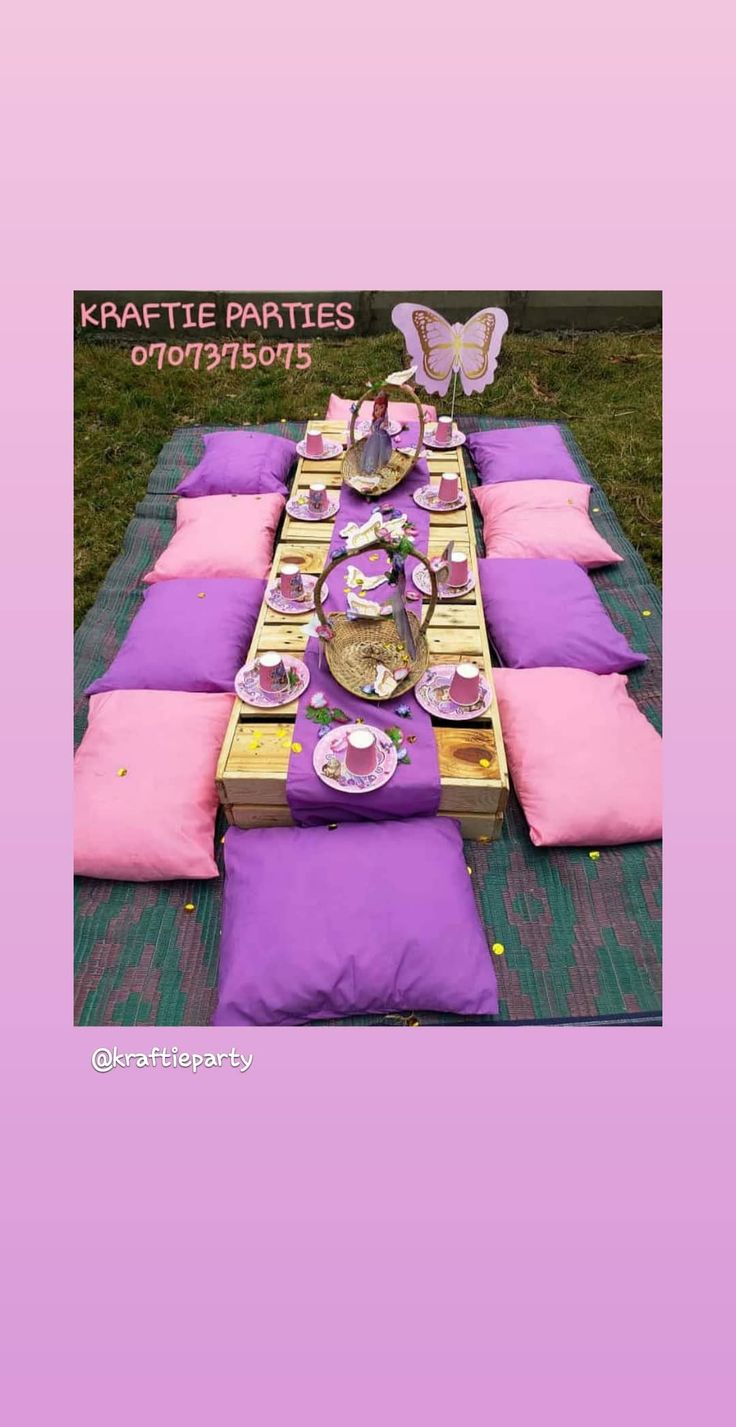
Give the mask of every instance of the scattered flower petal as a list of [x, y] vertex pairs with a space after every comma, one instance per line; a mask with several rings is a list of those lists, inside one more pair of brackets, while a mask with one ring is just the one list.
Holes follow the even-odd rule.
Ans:
[[600, 851], [589, 851], [589, 858], [592, 860], [598, 860], [600, 857]]
[[292, 742], [290, 746], [292, 753], [298, 754], [302, 752], [302, 747], [301, 743], [297, 742]]
[[642, 613], [643, 617], [650, 617], [651, 615], [651, 610], [647, 609], [643, 610], [642, 609]]
[[325, 707], [327, 702], [325, 694], [318, 691], [313, 694], [310, 699], [310, 706], [314, 708], [321, 708]]
[[505, 951], [505, 947], [503, 943], [495, 942], [492, 947], [492, 950], [495, 955], [503, 955]]
[[123, 777], [127, 775], [127, 768], [122, 767], [117, 770], [117, 777]]
[[469, 875], [472, 876], [473, 874], [473, 870], [471, 866], [470, 865], [466, 865], [466, 869]]
[[206, 593], [204, 592], [199, 592], [197, 596], [197, 598], [202, 599], [206, 597]]
[[479, 759], [479, 766], [483, 768], [487, 768], [491, 766], [490, 760], [484, 757]]
[[185, 912], [190, 913], [195, 910], [195, 904], [191, 902], [187, 902], [184, 907]]

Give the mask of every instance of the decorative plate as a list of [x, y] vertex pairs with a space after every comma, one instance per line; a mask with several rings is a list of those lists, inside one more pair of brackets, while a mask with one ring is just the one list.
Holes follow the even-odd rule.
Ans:
[[[287, 598], [282, 594], [278, 583], [269, 587], [265, 597], [267, 605], [280, 614], [288, 615], [312, 612], [315, 608], [314, 591], [318, 576], [303, 574], [302, 579], [305, 594], [303, 599], [299, 600]], [[322, 593], [324, 598], [328, 593], [328, 587], [325, 583]]]
[[451, 502], [440, 501], [437, 495], [438, 485], [428, 485], [413, 493], [413, 500], [423, 509], [439, 513], [455, 511], [463, 508], [467, 502], [464, 493], [460, 490], [457, 499]]
[[442, 451], [454, 449], [465, 444], [466, 438], [465, 434], [456, 428], [453, 429], [453, 436], [451, 440], [445, 443], [438, 443], [435, 439], [434, 429], [428, 433], [425, 427], [424, 440], [424, 444], [433, 450]]
[[307, 521], [325, 521], [334, 517], [340, 505], [339, 494], [332, 497], [328, 496], [328, 503], [324, 510], [319, 512], [314, 512], [309, 509], [307, 496], [291, 496], [286, 505], [287, 512], [292, 518]]
[[299, 456], [304, 459], [311, 461], [319, 461], [333, 459], [342, 455], [343, 447], [342, 443], [326, 436], [323, 436], [323, 450], [321, 455], [312, 455], [307, 452], [306, 445], [306, 438], [297, 443], [296, 449]]
[[264, 691], [260, 685], [258, 673], [258, 659], [251, 660], [239, 670], [235, 678], [235, 692], [244, 703], [260, 708], [274, 708], [290, 702], [303, 694], [310, 682], [309, 670], [303, 661], [285, 653], [282, 657], [287, 670], [290, 685], [288, 689], [278, 694]]
[[464, 721], [479, 717], [490, 708], [492, 701], [490, 686], [481, 670], [480, 677], [480, 697], [473, 705], [459, 704], [449, 698], [449, 688], [455, 669], [455, 665], [440, 665], [429, 668], [415, 686], [414, 692], [420, 705], [431, 715], [450, 721]]
[[[371, 420], [361, 419], [356, 422], [355, 433], [355, 438], [359, 439], [370, 434], [372, 424]], [[391, 438], [398, 435], [404, 427], [403, 423], [398, 422], [390, 419], [385, 428]]]
[[[443, 600], [459, 599], [469, 593], [475, 587], [475, 577], [472, 571], [469, 571], [468, 580], [461, 586], [452, 586], [447, 582], [437, 585], [438, 599]], [[412, 580], [415, 585], [424, 595], [429, 596], [431, 592], [429, 573], [425, 565], [417, 564], [412, 573]]]
[[[398, 763], [397, 749], [386, 733], [374, 726], [352, 723], [340, 725], [318, 740], [313, 754], [313, 766], [318, 776], [326, 785], [334, 790], [354, 794], [368, 793], [385, 785], [393, 775]], [[377, 766], [371, 774], [357, 775], [348, 770], [344, 761], [347, 744], [347, 734], [358, 729], [374, 732], [377, 740]]]

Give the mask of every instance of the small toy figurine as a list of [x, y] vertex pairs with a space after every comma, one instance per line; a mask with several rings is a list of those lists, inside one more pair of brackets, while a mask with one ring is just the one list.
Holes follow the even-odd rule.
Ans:
[[380, 392], [374, 403], [371, 431], [360, 451], [360, 469], [365, 474], [372, 474], [388, 463], [392, 453], [392, 442], [387, 430], [388, 418], [388, 398], [384, 392]]

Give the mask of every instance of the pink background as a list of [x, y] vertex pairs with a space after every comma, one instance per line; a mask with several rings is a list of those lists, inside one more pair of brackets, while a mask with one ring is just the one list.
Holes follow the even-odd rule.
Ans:
[[[0, 1346], [9, 1356], [10, 1422], [48, 1424], [64, 1409], [78, 1423], [237, 1421], [413, 1421], [720, 1422], [727, 1416], [726, 1351], [732, 1305], [733, 922], [725, 901], [733, 886], [733, 410], [732, 11], [702, 0], [696, 10], [624, 0], [611, 11], [580, 3], [423, 9], [386, 3], [262, 6], [129, 3], [114, 10], [89, 2], [25, 7], [11, 13], [1, 96], [6, 165], [1, 349], [3, 362], [2, 719], [4, 746], [2, 1056], [6, 1322]], [[73, 1030], [71, 1006], [71, 769], [72, 289], [91, 288], [664, 288], [666, 312], [666, 1029], [253, 1031]], [[255, 1054], [250, 1072], [91, 1071], [93, 1048], [238, 1048]]]

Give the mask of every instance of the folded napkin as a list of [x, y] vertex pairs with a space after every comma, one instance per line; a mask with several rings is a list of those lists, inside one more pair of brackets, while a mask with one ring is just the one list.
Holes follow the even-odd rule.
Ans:
[[384, 604], [367, 598], [350, 590], [347, 595], [347, 601], [348, 611], [357, 617], [376, 618], [383, 617], [391, 613], [391, 604]]
[[388, 539], [393, 540], [400, 539], [407, 521], [407, 516], [403, 514], [393, 519], [386, 520], [380, 511], [376, 511], [360, 526], [354, 521], [348, 522], [340, 531], [340, 535], [345, 538], [347, 551], [357, 550], [377, 539], [379, 530], [385, 531]]

